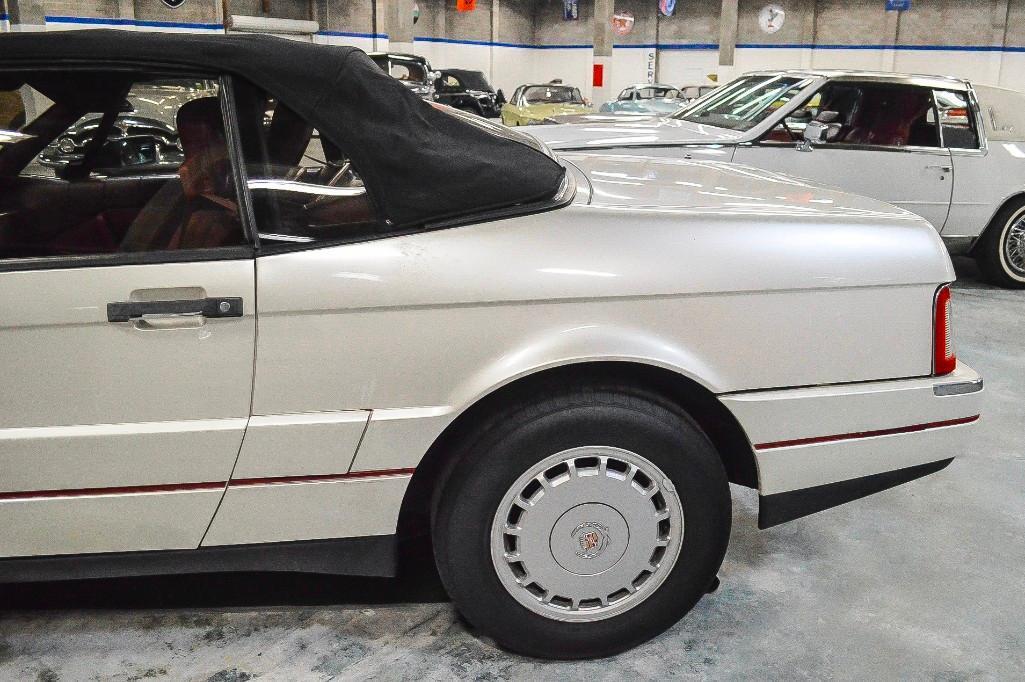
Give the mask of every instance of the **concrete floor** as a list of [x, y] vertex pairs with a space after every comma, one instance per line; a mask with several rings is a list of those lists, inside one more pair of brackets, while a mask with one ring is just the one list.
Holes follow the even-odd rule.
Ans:
[[202, 576], [0, 588], [0, 679], [81, 680], [193, 679], [198, 680], [523, 678], [609, 680], [677, 675], [698, 678], [1022, 679], [1025, 667], [1025, 293], [997, 290], [978, 282], [971, 262], [958, 263], [961, 279], [956, 296], [956, 328], [959, 356], [984, 374], [987, 385], [985, 411], [973, 445], [940, 474], [846, 506], [765, 531], [756, 530], [757, 498], [750, 490], [734, 490], [734, 532], [717, 593], [707, 596], [683, 621], [655, 640], [615, 659], [566, 663], [539, 662], [509, 655], [470, 635], [433, 577], [396, 581], [290, 576]]

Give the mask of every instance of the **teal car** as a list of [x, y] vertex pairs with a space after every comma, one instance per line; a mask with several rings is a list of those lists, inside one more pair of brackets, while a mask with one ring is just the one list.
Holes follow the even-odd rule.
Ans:
[[661, 115], [674, 113], [691, 101], [711, 91], [716, 86], [691, 86], [682, 88], [661, 84], [637, 84], [626, 88], [621, 92], [616, 100], [604, 103], [599, 109], [600, 113]]

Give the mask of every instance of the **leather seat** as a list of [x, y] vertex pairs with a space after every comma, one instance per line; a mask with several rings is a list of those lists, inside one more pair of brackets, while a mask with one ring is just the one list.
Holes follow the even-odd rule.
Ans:
[[239, 243], [241, 234], [228, 150], [219, 100], [213, 96], [188, 102], [179, 109], [176, 119], [180, 142], [184, 153], [184, 160], [178, 171], [178, 179], [167, 182], [143, 208], [128, 230], [120, 246], [121, 251], [150, 251], [209, 248]]

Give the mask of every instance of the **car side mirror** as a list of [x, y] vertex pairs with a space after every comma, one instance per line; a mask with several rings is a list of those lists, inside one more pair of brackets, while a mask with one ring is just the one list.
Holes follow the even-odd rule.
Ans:
[[838, 138], [842, 129], [839, 113], [831, 111], [823, 111], [813, 120], [808, 122], [803, 132], [804, 144], [799, 148], [803, 151], [811, 151], [812, 145], [833, 142]]
[[808, 123], [803, 132], [803, 138], [805, 142], [813, 144], [820, 144], [828, 141], [828, 124], [823, 123], [816, 121], [812, 121]]

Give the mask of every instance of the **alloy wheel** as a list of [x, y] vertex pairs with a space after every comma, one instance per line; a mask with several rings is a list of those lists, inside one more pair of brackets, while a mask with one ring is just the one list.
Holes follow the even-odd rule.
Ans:
[[570, 449], [550, 456], [521, 475], [504, 496], [493, 519], [491, 533], [492, 561], [502, 584], [515, 600], [534, 613], [559, 621], [588, 622], [615, 616], [636, 606], [653, 593], [671, 572], [680, 554], [684, 528], [682, 505], [672, 481], [656, 466], [641, 455], [616, 447], [593, 446]]

